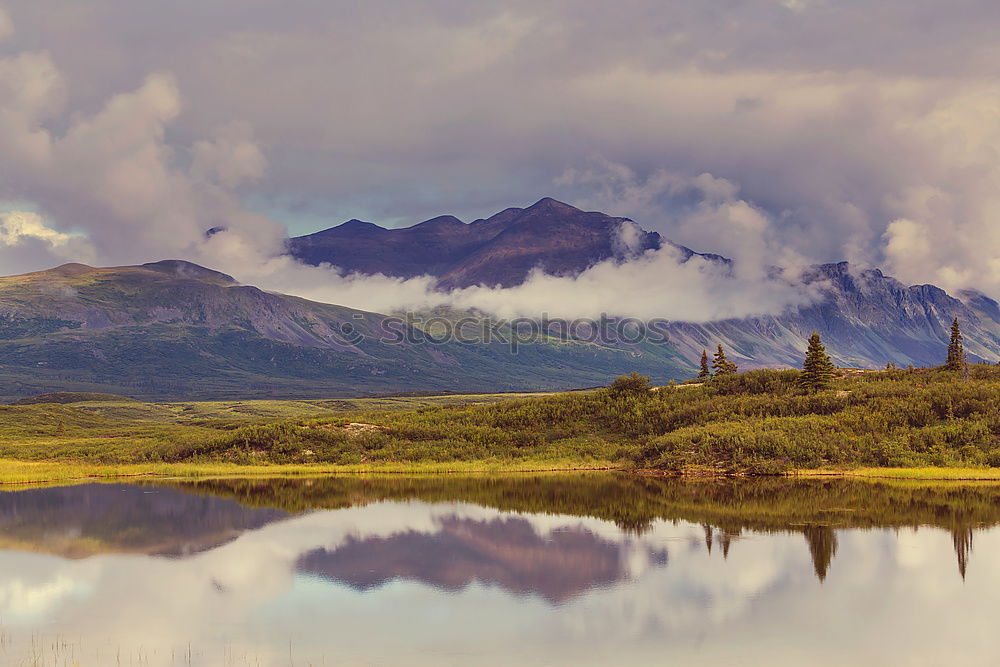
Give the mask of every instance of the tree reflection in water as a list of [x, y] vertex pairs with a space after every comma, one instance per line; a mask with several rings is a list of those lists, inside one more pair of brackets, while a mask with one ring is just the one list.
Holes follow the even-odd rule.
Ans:
[[353, 506], [386, 500], [421, 500], [427, 502], [466, 502], [505, 511], [574, 515], [610, 520], [629, 533], [643, 534], [655, 520], [685, 521], [702, 525], [709, 554], [716, 545], [727, 558], [734, 540], [746, 532], [801, 533], [805, 538], [818, 580], [825, 580], [837, 551], [837, 529], [857, 529], [938, 527], [951, 531], [960, 575], [965, 578], [974, 530], [1000, 524], [1000, 484], [932, 483], [833, 479], [825, 480], [774, 478], [742, 479], [689, 479], [606, 473], [585, 474], [535, 474], [495, 476], [335, 477], [313, 479], [219, 480], [174, 483], [176, 488], [205, 495], [231, 497], [246, 505], [292, 512]]

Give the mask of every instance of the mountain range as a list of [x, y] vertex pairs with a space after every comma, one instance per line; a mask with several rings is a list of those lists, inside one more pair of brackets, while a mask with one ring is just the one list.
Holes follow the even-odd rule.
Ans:
[[[506, 287], [521, 285], [534, 267], [554, 275], [575, 275], [605, 259], [626, 261], [644, 251], [671, 245], [682, 263], [695, 255], [716, 262], [729, 262], [718, 254], [696, 252], [640, 228], [631, 219], [582, 210], [547, 197], [526, 208], [508, 208], [493, 216], [466, 223], [452, 216], [441, 216], [400, 230], [354, 220], [317, 233], [290, 239], [287, 252], [308, 265], [331, 264], [347, 273], [376, 274], [407, 278], [423, 275], [435, 276], [439, 288], [445, 290], [478, 285]], [[804, 284], [819, 286], [822, 297], [812, 304], [780, 314], [705, 324], [676, 324], [671, 327], [671, 340], [688, 356], [717, 341], [732, 347], [749, 362], [765, 365], [798, 365], [806, 336], [814, 329], [823, 333], [839, 363], [851, 366], [881, 366], [890, 361], [900, 364], [933, 364], [939, 361], [941, 344], [954, 317], [961, 319], [966, 333], [966, 346], [975, 358], [995, 360], [1000, 349], [1000, 309], [995, 301], [970, 290], [953, 297], [933, 285], [907, 286], [875, 269], [861, 269], [842, 262], [812, 266], [802, 278]]]
[[[952, 318], [959, 317], [972, 360], [1000, 360], [1000, 308], [996, 302], [974, 291], [951, 295], [932, 285], [907, 286], [875, 269], [859, 270], [845, 262], [813, 266], [802, 279], [819, 290], [819, 300], [778, 314], [705, 323], [671, 322], [666, 343], [609, 341], [601, 343], [545, 337], [512, 351], [502, 326], [493, 342], [427, 344], [418, 328], [400, 325], [388, 332], [387, 316], [265, 291], [238, 283], [228, 275], [187, 262], [169, 259], [136, 266], [97, 268], [74, 263], [30, 274], [0, 278], [0, 399], [11, 400], [58, 390], [120, 393], [142, 398], [307, 397], [411, 392], [553, 390], [605, 384], [617, 374], [637, 369], [659, 382], [690, 377], [702, 350], [723, 344], [740, 367], [799, 365], [810, 332], [820, 331], [836, 363], [846, 367], [883, 367], [887, 363], [925, 365], [941, 364]], [[308, 264], [330, 263], [347, 272], [402, 276], [433, 275], [442, 290], [479, 284], [509, 286], [520, 284], [534, 267], [558, 275], [573, 275], [602, 260], [628, 261], [633, 255], [670, 242], [630, 221], [544, 199], [529, 208], [513, 208], [468, 224], [447, 215], [399, 230], [354, 221], [289, 242], [289, 252]], [[681, 263], [698, 253], [677, 245]], [[456, 319], [469, 313], [438, 311], [439, 318]], [[718, 255], [705, 254], [710, 261], [728, 262]]]
[[377, 274], [406, 278], [427, 275], [436, 276], [439, 289], [450, 289], [479, 285], [509, 287], [522, 283], [532, 269], [537, 267], [552, 275], [574, 275], [600, 261], [615, 257], [626, 260], [629, 255], [662, 246], [659, 234], [635, 228], [636, 238], [624, 248], [621, 242], [620, 228], [632, 220], [585, 211], [546, 197], [528, 208], [508, 208], [488, 218], [465, 223], [453, 216], [440, 216], [406, 228], [388, 229], [369, 222], [353, 220], [323, 231], [289, 239], [288, 252], [302, 262], [313, 265], [328, 263], [350, 273]]

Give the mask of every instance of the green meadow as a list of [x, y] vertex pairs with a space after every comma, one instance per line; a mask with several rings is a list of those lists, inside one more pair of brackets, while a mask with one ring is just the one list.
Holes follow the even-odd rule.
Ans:
[[0, 409], [0, 480], [11, 482], [122, 474], [314, 474], [332, 472], [401, 472], [500, 471], [614, 468], [668, 474], [819, 474], [832, 472], [865, 475], [968, 479], [1000, 477], [1000, 367], [972, 364], [967, 375], [936, 369], [839, 372], [829, 389], [808, 392], [800, 387], [798, 370], [758, 370], [689, 384], [649, 389], [642, 384], [555, 394], [494, 394], [295, 401], [237, 401], [146, 403], [109, 395], [55, 394]]

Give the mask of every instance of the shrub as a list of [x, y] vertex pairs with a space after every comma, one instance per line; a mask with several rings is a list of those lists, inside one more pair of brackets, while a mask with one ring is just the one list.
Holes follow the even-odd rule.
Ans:
[[613, 381], [608, 389], [612, 395], [633, 394], [641, 394], [648, 393], [652, 387], [650, 378], [639, 374], [634, 371], [628, 375], [624, 375], [620, 376]]
[[802, 372], [794, 370], [758, 369], [739, 374], [718, 376], [713, 379], [711, 385], [716, 394], [722, 396], [728, 396], [740, 394], [787, 394], [797, 390], [797, 381]]

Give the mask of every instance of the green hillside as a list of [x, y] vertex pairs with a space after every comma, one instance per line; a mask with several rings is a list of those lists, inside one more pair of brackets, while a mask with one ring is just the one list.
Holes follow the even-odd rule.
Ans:
[[418, 324], [409, 340], [400, 340], [386, 328], [386, 316], [267, 292], [238, 284], [222, 274], [184, 262], [159, 262], [135, 267], [94, 268], [76, 264], [27, 275], [0, 278], [0, 400], [10, 401], [50, 392], [111, 393], [152, 400], [173, 400], [231, 398], [307, 398], [413, 392], [486, 392], [567, 389], [605, 384], [625, 367], [635, 367], [663, 379], [687, 373], [691, 364], [668, 346], [614, 345], [547, 338], [511, 347], [509, 328], [499, 327], [490, 343], [429, 342]]

